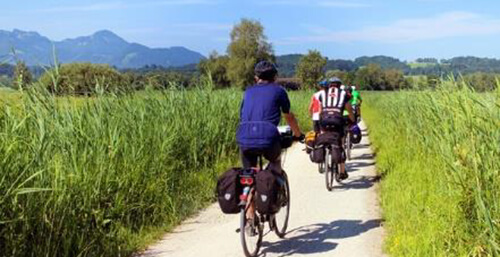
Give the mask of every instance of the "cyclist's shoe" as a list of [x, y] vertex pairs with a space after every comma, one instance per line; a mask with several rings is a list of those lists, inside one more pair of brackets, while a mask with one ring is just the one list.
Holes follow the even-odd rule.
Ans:
[[247, 236], [253, 237], [258, 235], [258, 230], [257, 232], [258, 226], [259, 226], [257, 221], [253, 219], [247, 221], [247, 225], [245, 227], [245, 232]]
[[335, 174], [335, 178], [336, 182], [340, 183], [341, 182], [340, 173], [336, 172]]
[[342, 173], [338, 173], [339, 178], [340, 180], [344, 180], [348, 178], [348, 173], [346, 172]]

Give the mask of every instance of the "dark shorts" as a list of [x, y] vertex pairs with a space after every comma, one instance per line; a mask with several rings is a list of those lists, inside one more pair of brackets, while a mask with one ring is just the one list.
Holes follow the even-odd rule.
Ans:
[[280, 160], [281, 152], [281, 146], [279, 140], [270, 147], [268, 148], [240, 148], [241, 157], [243, 166], [245, 168], [258, 167], [258, 156], [262, 155], [266, 159], [270, 162], [270, 165], [279, 165], [276, 167], [281, 167], [281, 158]]

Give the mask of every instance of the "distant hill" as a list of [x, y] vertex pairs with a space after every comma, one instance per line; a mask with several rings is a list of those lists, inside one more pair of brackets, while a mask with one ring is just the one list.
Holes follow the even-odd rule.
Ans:
[[[57, 42], [41, 35], [36, 32], [29, 32], [18, 30], [8, 31], [0, 30], [0, 61], [11, 63], [15, 62], [16, 58], [23, 60], [31, 66], [52, 64], [54, 59], [54, 48], [59, 62], [63, 63], [78, 62], [105, 63], [120, 68], [138, 68], [148, 65], [157, 65], [165, 67], [177, 67], [197, 63], [205, 57], [201, 54], [183, 47], [157, 48], [150, 48], [140, 44], [128, 42], [112, 32], [107, 30], [98, 31], [92, 35], [69, 39]], [[14, 49], [16, 54], [12, 54]]]
[[[352, 71], [357, 69], [370, 63], [379, 64], [383, 69], [387, 69], [392, 68], [400, 69], [406, 72], [410, 68], [406, 63], [401, 61], [398, 59], [386, 56], [373, 56], [371, 57], [363, 56], [352, 60], [336, 59], [332, 59], [328, 60], [325, 69], [328, 70], [335, 70]], [[279, 75], [280, 74], [285, 77], [290, 77], [294, 75], [296, 66], [300, 59], [304, 55], [298, 54], [290, 54], [286, 55], [277, 56], [276, 60], [279, 71]]]

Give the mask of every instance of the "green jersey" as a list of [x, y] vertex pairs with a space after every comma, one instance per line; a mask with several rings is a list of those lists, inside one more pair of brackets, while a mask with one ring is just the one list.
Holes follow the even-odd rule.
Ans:
[[[353, 104], [353, 106], [358, 104], [358, 100], [362, 100], [360, 93], [356, 90], [352, 90], [351, 93], [351, 97], [350, 101], [349, 101], [352, 106]], [[348, 111], [346, 110], [344, 110], [343, 114], [346, 118], [348, 115]]]
[[354, 90], [352, 92], [351, 102], [350, 100], [351, 105], [356, 105], [358, 104], [358, 100], [362, 100], [359, 92], [360, 91]]

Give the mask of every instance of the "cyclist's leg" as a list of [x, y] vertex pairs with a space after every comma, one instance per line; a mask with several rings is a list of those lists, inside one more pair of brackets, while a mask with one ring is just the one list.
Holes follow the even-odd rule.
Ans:
[[313, 120], [313, 126], [314, 132], [319, 133], [320, 133], [321, 129], [320, 128], [320, 123], [319, 121]]
[[263, 151], [263, 155], [269, 162], [269, 168], [279, 174], [281, 174], [281, 169], [282, 171], [281, 164], [281, 146], [279, 141]]
[[345, 132], [344, 128], [342, 131], [338, 131], [339, 134], [340, 132], [341, 138], [341, 144], [340, 144], [342, 156], [341, 154], [341, 162], [339, 166], [340, 166], [339, 173], [342, 179], [346, 178], [346, 174], [347, 175], [345, 167], [346, 155], [344, 147], [346, 138], [345, 137], [349, 134], [345, 133]]
[[254, 149], [241, 148], [240, 151], [243, 168], [247, 169], [252, 168], [257, 168], [258, 162], [258, 155]]

